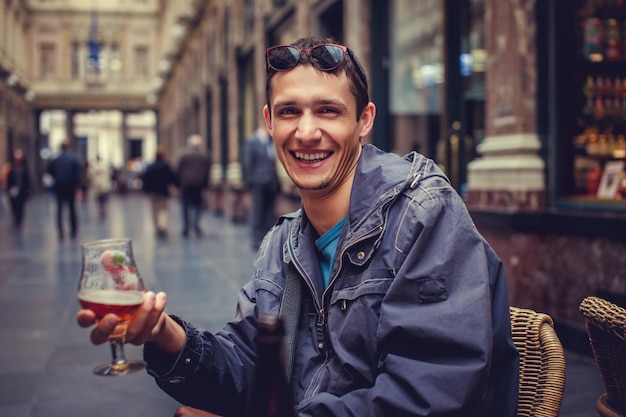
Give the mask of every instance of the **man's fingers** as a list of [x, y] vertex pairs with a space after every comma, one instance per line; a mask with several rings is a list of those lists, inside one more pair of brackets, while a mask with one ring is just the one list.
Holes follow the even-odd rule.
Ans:
[[154, 327], [158, 324], [165, 307], [167, 300], [166, 294], [162, 292], [155, 294], [149, 291], [144, 294], [143, 303], [133, 319], [130, 323], [127, 333], [127, 341], [134, 344], [142, 344], [147, 341], [151, 340]]
[[78, 311], [77, 316], [77, 321], [79, 325], [79, 326], [84, 328], [89, 327], [96, 323], [96, 319], [95, 314], [92, 310], [83, 309]]
[[109, 336], [112, 332], [119, 321], [117, 316], [113, 314], [107, 314], [99, 323], [97, 327], [91, 332], [90, 338], [93, 344], [99, 345], [107, 341]]
[[220, 417], [220, 416], [201, 410], [187, 406], [180, 406], [176, 411], [174, 417]]
[[[113, 314], [108, 314], [101, 320], [91, 333], [90, 338], [92, 342], [97, 345], [104, 343], [108, 340], [108, 336], [114, 329], [118, 322], [118, 317]], [[77, 321], [80, 326], [85, 328], [93, 325], [97, 322], [95, 314], [92, 310], [82, 309], [77, 312]]]

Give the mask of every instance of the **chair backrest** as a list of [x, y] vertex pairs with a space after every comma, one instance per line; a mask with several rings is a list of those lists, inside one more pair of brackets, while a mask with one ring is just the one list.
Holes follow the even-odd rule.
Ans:
[[513, 341], [520, 355], [520, 363], [518, 413], [518, 417], [558, 417], [565, 387], [565, 357], [561, 343], [554, 329], [552, 320], [550, 316], [533, 310], [514, 307], [510, 307], [512, 334]]
[[606, 392], [598, 401], [598, 409], [602, 415], [626, 415], [626, 309], [601, 298], [592, 296], [584, 299], [579, 307], [586, 323], [590, 342], [593, 352]]

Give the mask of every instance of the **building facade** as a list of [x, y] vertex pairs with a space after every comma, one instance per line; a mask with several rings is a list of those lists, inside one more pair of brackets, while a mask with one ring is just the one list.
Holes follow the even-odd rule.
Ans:
[[[577, 305], [586, 295], [601, 294], [623, 304], [626, 297], [626, 175], [624, 171], [626, 122], [626, 7], [622, 0], [517, 0], [504, 2], [499, 0], [262, 0], [134, 1], [142, 17], [120, 14], [121, 0], [117, 12], [99, 10], [105, 54], [99, 59], [109, 63], [108, 72], [81, 81], [81, 94], [61, 94], [72, 89], [72, 74], [90, 74], [90, 66], [74, 65], [72, 59], [53, 61], [47, 44], [55, 21], [40, 1], [1, 1], [5, 31], [1, 33], [0, 120], [0, 160], [11, 147], [26, 141], [34, 159], [40, 146], [37, 113], [49, 108], [98, 109], [98, 103], [126, 112], [151, 110], [156, 113], [155, 141], [175, 156], [191, 133], [201, 133], [212, 158], [210, 209], [230, 219], [238, 218], [247, 205], [240, 156], [243, 141], [263, 122], [261, 110], [265, 103], [265, 48], [309, 36], [330, 36], [349, 46], [362, 59], [370, 80], [371, 96], [377, 107], [377, 120], [367, 141], [401, 155], [414, 149], [437, 161], [466, 201], [476, 224], [504, 261], [512, 304], [546, 312], [554, 318], [565, 345], [586, 347], [584, 327]], [[88, 31], [81, 30], [83, 47], [73, 49], [72, 30], [64, 28], [57, 37], [66, 41], [66, 56], [90, 57]], [[300, 204], [290, 182], [283, 174], [281, 211], [293, 210]], [[69, 80], [54, 80], [49, 86], [44, 76], [54, 67]], [[143, 74], [142, 81], [123, 80], [129, 65], [133, 74]], [[23, 68], [17, 82], [6, 73], [10, 66]], [[91, 20], [90, 9], [82, 8], [83, 29]], [[23, 34], [18, 42], [10, 26]], [[29, 58], [22, 50], [40, 51]], [[122, 135], [122, 146], [129, 148], [127, 136]], [[127, 96], [115, 96], [115, 89], [126, 92]], [[43, 26], [49, 35], [37, 37]]]
[[131, 162], [153, 160], [157, 144], [156, 101], [154, 91], [162, 80], [157, 76], [167, 56], [176, 56], [186, 27], [181, 23], [195, 14], [207, 1], [174, 2], [157, 0], [97, 0], [86, 2], [79, 0], [8, 0], [0, 2], [0, 163], [7, 161], [13, 149], [25, 149], [34, 178], [41, 178], [48, 158], [53, 157], [66, 137], [73, 148], [86, 162], [98, 156], [123, 171]]

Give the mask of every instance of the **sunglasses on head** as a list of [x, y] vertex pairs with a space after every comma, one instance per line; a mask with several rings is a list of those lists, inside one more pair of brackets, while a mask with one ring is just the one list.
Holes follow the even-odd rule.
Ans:
[[331, 71], [337, 68], [345, 57], [347, 55], [350, 59], [363, 85], [367, 87], [365, 77], [352, 55], [350, 51], [346, 46], [334, 44], [327, 44], [323, 45], [319, 45], [307, 50], [298, 48], [294, 46], [284, 45], [271, 47], [266, 50], [266, 63], [268, 67], [276, 71], [287, 71], [295, 67], [298, 63], [302, 53], [308, 52], [308, 59], [312, 66], [317, 69], [323, 71]]

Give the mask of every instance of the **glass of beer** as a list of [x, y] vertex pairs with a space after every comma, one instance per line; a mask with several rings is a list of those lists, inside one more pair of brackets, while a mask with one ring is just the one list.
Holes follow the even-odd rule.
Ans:
[[81, 305], [84, 309], [90, 309], [95, 313], [97, 322], [110, 312], [118, 316], [119, 321], [115, 329], [109, 337], [112, 356], [112, 362], [94, 368], [93, 372], [98, 375], [109, 376], [123, 375], [145, 369], [146, 365], [144, 361], [129, 361], [125, 359], [124, 347], [126, 332], [128, 324], [141, 304], [146, 287], [142, 278], [136, 267], [132, 249], [132, 242], [128, 239], [106, 239], [87, 243], [82, 245], [82, 269], [78, 289], [78, 298]]

